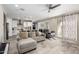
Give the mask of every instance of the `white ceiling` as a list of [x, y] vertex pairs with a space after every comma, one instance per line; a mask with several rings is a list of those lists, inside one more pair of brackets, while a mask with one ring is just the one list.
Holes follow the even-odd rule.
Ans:
[[[17, 7], [15, 7], [15, 4], [7, 4], [3, 5], [4, 9], [7, 13], [7, 17], [8, 16], [12, 18], [21, 18], [27, 20], [32, 20], [33, 21], [45, 19], [51, 17], [57, 16], [63, 14], [77, 11], [79, 12], [79, 4], [62, 4], [58, 7], [54, 9], [51, 10], [49, 14], [48, 11], [48, 6], [47, 8], [46, 4], [19, 4], [19, 6]], [[23, 8], [25, 10], [23, 11], [19, 10], [19, 8]]]
[[[47, 4], [18, 4], [18, 7], [15, 7], [15, 4], [7, 4], [3, 5], [4, 8], [7, 13], [8, 16], [14, 18], [22, 18], [27, 20], [31, 20], [34, 21], [46, 18], [50, 17], [49, 16], [48, 9], [46, 5]], [[24, 10], [25, 11], [21, 11], [20, 8], [23, 8]]]

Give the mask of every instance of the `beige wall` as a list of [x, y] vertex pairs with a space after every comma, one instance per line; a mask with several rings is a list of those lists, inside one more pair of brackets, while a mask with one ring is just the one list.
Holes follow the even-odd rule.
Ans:
[[49, 20], [49, 27], [50, 31], [54, 31], [57, 32], [57, 25], [58, 27], [57, 23], [57, 19], [56, 18], [54, 19]]
[[50, 29], [48, 30], [53, 31], [57, 32], [57, 19], [55, 18], [53, 19], [49, 19], [44, 21], [38, 22], [38, 29]]
[[3, 24], [4, 26], [3, 21], [4, 21], [3, 16], [3, 10], [1, 4], [0, 7], [0, 42], [4, 42], [4, 27]]

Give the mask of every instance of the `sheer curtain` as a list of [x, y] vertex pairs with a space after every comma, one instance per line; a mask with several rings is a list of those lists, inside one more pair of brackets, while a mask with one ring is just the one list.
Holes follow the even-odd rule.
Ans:
[[63, 21], [62, 17], [58, 17], [57, 20], [57, 37], [62, 37], [62, 19]]
[[72, 40], [77, 40], [77, 21], [79, 14], [71, 14], [73, 15], [69, 15], [58, 17], [57, 20], [57, 36], [62, 38], [65, 39], [69, 40], [67, 39]]
[[72, 14], [74, 15], [63, 16], [62, 26], [63, 24], [62, 31], [63, 39], [66, 39], [77, 40], [77, 15], [79, 14]]

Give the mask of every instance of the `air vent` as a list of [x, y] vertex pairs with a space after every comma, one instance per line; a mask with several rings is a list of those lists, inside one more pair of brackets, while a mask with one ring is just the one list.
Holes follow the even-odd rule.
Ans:
[[22, 8], [19, 9], [22, 11], [24, 11], [24, 9]]

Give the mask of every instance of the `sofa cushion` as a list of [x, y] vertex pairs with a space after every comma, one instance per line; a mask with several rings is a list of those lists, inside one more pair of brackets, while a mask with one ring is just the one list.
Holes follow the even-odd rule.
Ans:
[[21, 39], [27, 39], [28, 37], [28, 32], [20, 32], [19, 36], [20, 36]]
[[45, 39], [45, 37], [43, 36], [39, 36], [32, 38], [38, 42], [46, 40]]

